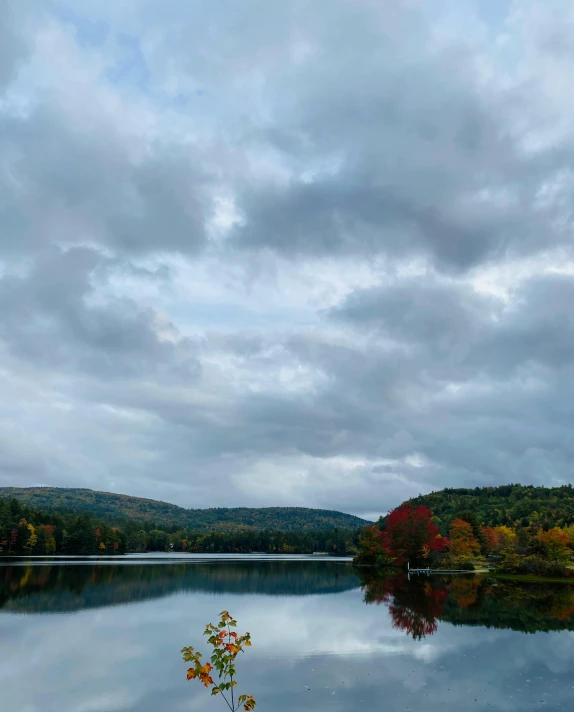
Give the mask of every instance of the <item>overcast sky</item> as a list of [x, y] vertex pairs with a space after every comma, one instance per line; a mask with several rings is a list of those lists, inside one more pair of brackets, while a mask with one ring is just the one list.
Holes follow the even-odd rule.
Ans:
[[79, 486], [157, 498], [191, 507], [297, 505], [333, 508], [373, 517], [417, 494], [448, 486], [480, 486], [515, 482], [558, 485], [574, 480], [574, 92], [574, 4], [569, 0], [236, 0], [0, 0], [0, 486]]

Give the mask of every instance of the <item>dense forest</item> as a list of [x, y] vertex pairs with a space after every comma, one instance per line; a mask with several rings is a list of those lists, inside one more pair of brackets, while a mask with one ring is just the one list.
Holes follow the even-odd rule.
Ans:
[[574, 523], [574, 489], [572, 485], [550, 488], [511, 484], [497, 487], [446, 489], [417, 497], [409, 500], [412, 504], [425, 506], [433, 512], [435, 522], [443, 535], [447, 535], [450, 523], [464, 512], [473, 513], [480, 524], [493, 527], [499, 526], [522, 527], [536, 526], [547, 530], [554, 527], [565, 527]]
[[34, 509], [14, 499], [0, 499], [0, 556], [69, 554], [80, 555], [107, 554], [122, 554], [127, 552], [170, 551], [197, 553], [246, 553], [253, 552], [276, 553], [311, 553], [321, 551], [336, 554], [353, 553], [360, 531], [356, 529], [341, 529], [306, 531], [277, 531], [246, 529], [229, 529], [222, 531], [194, 531], [171, 526], [167, 530], [159, 529], [154, 523], [125, 520], [118, 526], [86, 514], [61, 513], [53, 510]]
[[62, 513], [88, 514], [92, 517], [104, 520], [109, 524], [119, 525], [123, 519], [135, 522], [152, 522], [157, 529], [166, 529], [173, 527], [193, 531], [247, 528], [262, 530], [291, 532], [343, 529], [358, 529], [370, 523], [352, 515], [336, 511], [298, 507], [186, 509], [173, 504], [137, 497], [77, 488], [34, 487], [29, 488], [0, 487], [0, 498], [5, 497], [13, 498], [35, 509], [52, 510]]

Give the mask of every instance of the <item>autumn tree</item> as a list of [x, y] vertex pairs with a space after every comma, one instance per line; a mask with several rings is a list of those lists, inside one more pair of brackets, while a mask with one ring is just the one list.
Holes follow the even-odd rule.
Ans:
[[476, 540], [480, 543], [481, 537], [481, 528], [479, 520], [477, 514], [471, 510], [463, 510], [458, 513], [457, 518], [462, 520], [470, 524], [472, 529], [472, 533]]
[[393, 563], [393, 559], [386, 547], [385, 536], [377, 526], [373, 525], [362, 530], [358, 546], [358, 553], [354, 560], [357, 565], [361, 565], [385, 567], [390, 567]]
[[[236, 699], [235, 690], [237, 685], [235, 661], [238, 654], [251, 645], [251, 638], [248, 632], [240, 636], [232, 628], [236, 628], [236, 622], [227, 611], [221, 611], [218, 625], [207, 624], [203, 635], [209, 636], [207, 641], [213, 649], [210, 662], [202, 664], [201, 660], [202, 655], [191, 646], [185, 647], [181, 650], [184, 661], [192, 664], [187, 673], [187, 680], [198, 679], [207, 689], [211, 688], [211, 696], [220, 694], [231, 712], [236, 712], [242, 706], [245, 711], [253, 710], [256, 705], [255, 699], [249, 694], [241, 694]], [[212, 674], [217, 673], [219, 680], [215, 683]]]
[[504, 552], [510, 552], [514, 549], [517, 539], [516, 531], [505, 525], [494, 527], [494, 531], [498, 539], [498, 544], [497, 551]]
[[569, 543], [572, 550], [574, 551], [574, 524], [571, 525], [563, 529], [564, 534], [568, 537]]
[[488, 555], [494, 552], [499, 548], [500, 544], [499, 536], [493, 527], [487, 527], [481, 528], [481, 538], [483, 546], [484, 553]]
[[37, 536], [35, 527], [24, 518], [20, 520], [19, 525], [20, 531], [23, 532], [24, 538], [25, 543], [23, 547], [25, 551], [29, 553], [33, 551], [36, 545], [37, 541]]
[[545, 555], [551, 562], [558, 563], [566, 563], [571, 557], [570, 542], [568, 535], [557, 527], [544, 532], [542, 531], [538, 533], [537, 538], [544, 550]]
[[449, 538], [450, 542], [449, 547], [451, 556], [456, 559], [467, 560], [477, 555], [480, 551], [480, 547], [478, 542], [474, 535], [472, 525], [463, 519], [457, 518], [451, 523], [449, 531]]
[[446, 548], [447, 540], [441, 536], [437, 527], [432, 520], [432, 515], [429, 509], [423, 506], [416, 507], [409, 502], [391, 511], [387, 517], [383, 540], [387, 551], [401, 564], [408, 562], [413, 565], [425, 562], [433, 552], [441, 552]]

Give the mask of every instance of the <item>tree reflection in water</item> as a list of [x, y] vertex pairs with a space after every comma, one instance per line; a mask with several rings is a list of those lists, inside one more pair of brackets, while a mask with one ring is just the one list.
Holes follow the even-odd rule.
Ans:
[[203, 592], [219, 594], [252, 594], [286, 596], [295, 596], [337, 593], [358, 588], [360, 582], [351, 564], [346, 562], [297, 560], [293, 561], [271, 560], [255, 561], [215, 559], [211, 561], [182, 563], [93, 563], [89, 562], [18, 565], [0, 564], [0, 610], [9, 610], [20, 613], [64, 612], [122, 604], [158, 598], [183, 592]]
[[404, 572], [392, 576], [377, 574], [364, 569], [360, 573], [365, 604], [386, 604], [394, 627], [401, 630], [414, 639], [419, 640], [436, 632], [440, 622], [448, 622], [455, 625], [468, 625], [510, 629], [529, 633], [554, 630], [574, 630], [574, 586], [563, 584], [522, 583], [505, 581], [497, 581], [476, 575], [412, 577], [410, 581]]
[[443, 609], [448, 593], [445, 587], [433, 586], [429, 580], [409, 581], [406, 574], [402, 573], [391, 577], [372, 577], [363, 583], [366, 603], [387, 604], [394, 627], [402, 630], [415, 639], [420, 639], [428, 635], [432, 635], [438, 629], [438, 619]]

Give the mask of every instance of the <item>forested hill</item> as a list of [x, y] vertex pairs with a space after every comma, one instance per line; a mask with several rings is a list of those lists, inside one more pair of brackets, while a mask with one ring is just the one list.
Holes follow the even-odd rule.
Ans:
[[414, 504], [427, 506], [432, 512], [441, 531], [446, 532], [451, 521], [463, 513], [475, 513], [479, 523], [489, 526], [503, 525], [525, 527], [534, 524], [544, 528], [563, 527], [574, 523], [574, 487], [570, 485], [552, 488], [528, 486], [512, 484], [496, 487], [488, 487], [469, 489], [446, 489], [409, 500]]
[[169, 503], [131, 496], [85, 489], [44, 487], [24, 488], [0, 487], [0, 497], [14, 498], [33, 508], [63, 512], [87, 513], [96, 518], [101, 518], [111, 523], [116, 523], [125, 519], [144, 522], [153, 522], [156, 526], [184, 528], [190, 530], [221, 530], [243, 528], [276, 531], [313, 531], [338, 529], [358, 529], [370, 523], [355, 516], [336, 511], [295, 507], [237, 508], [186, 509]]

